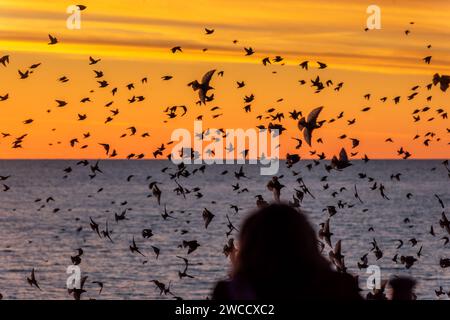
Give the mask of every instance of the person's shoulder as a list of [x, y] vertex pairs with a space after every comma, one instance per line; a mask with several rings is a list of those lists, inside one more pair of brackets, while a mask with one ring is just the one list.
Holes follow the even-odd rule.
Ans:
[[256, 300], [257, 296], [255, 292], [249, 284], [244, 280], [238, 277], [239, 278], [233, 278], [228, 280], [220, 281], [217, 283], [214, 289], [212, 298], [215, 300]]
[[226, 280], [218, 281], [213, 291], [212, 298], [214, 300], [228, 300], [229, 298], [229, 291], [230, 281]]
[[332, 271], [327, 274], [327, 281], [330, 287], [337, 289], [339, 296], [343, 299], [358, 300], [363, 299], [359, 293], [360, 292], [357, 278], [356, 278], [350, 274]]

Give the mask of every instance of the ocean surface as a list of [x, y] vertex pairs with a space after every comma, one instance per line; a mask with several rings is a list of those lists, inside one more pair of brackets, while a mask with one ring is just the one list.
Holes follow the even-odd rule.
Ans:
[[[244, 165], [243, 169], [248, 177], [237, 180], [234, 175], [241, 165], [220, 165], [206, 166], [205, 172], [191, 172], [200, 165], [187, 166], [192, 175], [176, 180], [185, 188], [192, 190], [185, 197], [174, 192], [177, 185], [168, 175], [174, 171], [174, 165], [167, 161], [99, 161], [101, 171], [92, 179], [90, 166], [76, 165], [77, 161], [12, 161], [2, 160], [0, 164], [0, 176], [11, 176], [0, 183], [0, 285], [0, 292], [5, 299], [73, 299], [66, 290], [67, 270], [78, 247], [84, 250], [80, 267], [83, 276], [88, 276], [82, 299], [174, 299], [171, 295], [162, 295], [151, 280], [157, 280], [169, 285], [173, 294], [184, 299], [205, 299], [210, 295], [215, 282], [226, 277], [230, 263], [221, 251], [227, 242], [227, 216], [238, 227], [249, 211], [255, 207], [255, 195], [260, 194], [269, 202], [273, 195], [265, 188], [270, 177], [260, 175], [258, 165]], [[324, 161], [310, 170], [306, 166], [314, 161], [304, 160], [294, 165], [297, 177], [282, 164], [279, 174], [285, 176], [280, 180], [283, 185], [281, 200], [289, 201], [299, 185], [296, 179], [301, 176], [315, 198], [306, 195], [301, 206], [316, 229], [330, 216], [323, 209], [341, 200], [348, 205], [331, 218], [332, 243], [342, 239], [342, 249], [348, 271], [359, 276], [359, 282], [365, 296], [367, 274], [356, 266], [360, 257], [369, 252], [369, 264], [380, 266], [382, 279], [388, 279], [393, 275], [409, 275], [418, 281], [416, 292], [419, 299], [436, 299], [435, 291], [441, 286], [450, 292], [450, 268], [439, 267], [439, 258], [450, 258], [450, 243], [444, 246], [445, 231], [438, 225], [443, 211], [450, 217], [450, 180], [441, 160], [431, 161], [370, 161], [366, 164], [361, 161], [353, 161], [353, 166], [340, 171], [325, 172]], [[408, 271], [403, 264], [391, 261], [395, 254], [416, 256], [422, 246], [422, 255]], [[90, 217], [104, 230], [107, 220], [113, 242], [99, 236], [89, 227]], [[160, 206], [151, 194], [148, 184], [156, 180], [162, 192]], [[198, 240], [200, 248], [188, 255], [186, 248], [179, 247], [183, 240]], [[190, 265], [187, 273], [195, 277], [179, 279], [178, 272], [184, 270], [184, 263], [177, 256], [188, 257]], [[205, 207], [216, 216], [205, 230], [202, 213]], [[375, 238], [384, 256], [377, 261], [369, 243]], [[382, 199], [379, 190], [370, 190], [374, 182], [382, 183], [390, 200]], [[41, 290], [30, 286], [26, 280], [33, 268]], [[145, 257], [131, 252], [129, 248], [133, 238]], [[115, 221], [114, 213], [120, 213], [127, 208], [127, 220]], [[151, 229], [154, 235], [148, 239], [143, 238], [142, 229]], [[249, 192], [237, 193], [231, 186], [237, 183]], [[174, 218], [163, 219], [164, 205]], [[161, 249], [157, 260], [151, 245]], [[400, 181], [391, 179], [391, 174], [401, 173]], [[355, 184], [363, 203], [354, 197]], [[397, 239], [403, 239], [404, 246], [397, 250]], [[98, 285], [92, 281], [102, 282], [104, 286], [100, 295]], [[432, 224], [436, 234], [435, 238], [428, 232]], [[434, 194], [439, 196], [446, 208], [442, 208]], [[237, 214], [229, 205], [237, 205], [240, 209]], [[199, 188], [202, 197], [196, 197], [195, 187]], [[418, 242], [414, 247], [410, 241], [414, 237]], [[360, 178], [358, 173], [365, 173], [368, 177]], [[69, 173], [62, 171], [69, 167], [73, 170]], [[334, 191], [340, 192], [335, 197], [331, 196]], [[326, 181], [321, 181], [322, 176], [328, 176]], [[323, 252], [328, 255], [329, 247]]]

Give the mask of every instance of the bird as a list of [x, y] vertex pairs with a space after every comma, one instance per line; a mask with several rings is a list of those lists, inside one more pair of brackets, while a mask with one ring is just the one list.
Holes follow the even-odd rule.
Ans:
[[251, 48], [253, 47], [249, 47], [247, 48], [245, 47], [244, 49], [246, 53], [245, 55], [248, 56], [252, 55], [256, 52]]
[[357, 265], [360, 270], [362, 269], [366, 269], [369, 265], [368, 264], [368, 255], [367, 253], [365, 254], [360, 258], [361, 262], [358, 262]]
[[414, 264], [414, 263], [418, 261], [415, 257], [411, 256], [403, 256], [403, 254], [400, 258], [400, 262], [405, 265], [406, 270], [407, 269], [410, 269]]
[[214, 214], [213, 214], [207, 209], [205, 207], [202, 214], [205, 226], [205, 229], [209, 228], [208, 227], [208, 226], [214, 217]]
[[74, 265], [79, 265], [81, 262], [81, 257], [83, 254], [83, 250], [80, 248], [77, 249], [77, 254], [75, 256], [71, 256], [71, 260]]
[[67, 105], [67, 102], [63, 100], [55, 100], [57, 103], [58, 104], [57, 107], [63, 107]]
[[125, 217], [127, 210], [126, 208], [125, 210], [123, 210], [121, 214], [117, 214], [117, 213], [114, 214], [116, 223], [117, 223], [122, 220], [127, 220], [126, 215]]
[[99, 290], [98, 294], [100, 295], [102, 292], [104, 286], [103, 282], [97, 281], [92, 281], [93, 284], [97, 284], [99, 286]]
[[132, 243], [129, 247], [131, 252], [133, 253], [135, 252], [145, 257], [145, 255], [140, 251], [135, 242], [134, 236], [132, 239]]
[[[435, 198], [437, 198], [437, 199], [439, 203], [443, 210], [445, 207], [445, 206], [441, 198], [436, 194], [434, 194]], [[443, 217], [445, 216], [444, 214]]]
[[29, 77], [29, 71], [27, 70], [24, 72], [23, 72], [20, 70], [18, 70], [19, 76], [20, 74], [20, 79], [25, 79]]
[[57, 38], [49, 34], [48, 35], [50, 43], [49, 41], [48, 45], [54, 45], [58, 43], [58, 42]]
[[332, 262], [336, 267], [339, 272], [341, 272], [345, 273], [346, 269], [344, 261], [344, 257], [341, 252], [342, 240], [338, 240], [335, 245], [334, 249], [329, 252], [329, 257]]
[[[169, 218], [175, 219], [176, 218], [172, 216], [167, 212], [167, 208], [165, 203], [164, 208], [164, 213], [160, 215], [163, 217], [164, 221], [165, 220]], [[171, 212], [172, 214], [172, 211]]]
[[90, 217], [90, 225], [91, 229], [97, 233], [99, 237], [101, 237], [99, 229], [99, 225]]
[[446, 294], [445, 291], [444, 292], [442, 285], [441, 287], [440, 285], [439, 290], [435, 290], [435, 293], [437, 297], [442, 296], [440, 295], [444, 295]]
[[263, 199], [262, 195], [256, 195], [255, 197], [257, 198], [256, 205], [258, 208], [262, 208], [268, 206], [269, 204], [268, 202]]
[[128, 127], [127, 130], [130, 130], [130, 134], [131, 136], [136, 134], [137, 130], [134, 126], [130, 126], [132, 127]]
[[183, 240], [182, 245], [185, 249], [186, 247], [188, 248], [188, 252], [187, 253], [189, 254], [195, 251], [200, 245], [197, 240], [195, 240], [187, 241]]
[[233, 256], [236, 252], [237, 250], [234, 243], [234, 238], [229, 238], [227, 244], [224, 245], [223, 252], [226, 257]]
[[185, 277], [191, 278], [195, 278], [191, 275], [187, 274], [188, 266], [189, 268], [189, 263], [188, 259], [185, 258], [180, 256], [175, 256], [178, 258], [183, 260], [184, 262], [184, 267], [183, 271], [178, 271], [179, 278], [181, 279]]
[[29, 68], [30, 69], [34, 69], [38, 68], [41, 64], [42, 63], [34, 63], [36, 64], [32, 64]]
[[237, 81], [237, 84], [238, 88], [243, 88], [245, 86], [245, 82], [243, 81], [239, 82], [241, 81]]
[[429, 233], [433, 236], [435, 236], [435, 234], [434, 229], [432, 224], [430, 227], [430, 229]]
[[272, 192], [273, 192], [274, 198], [274, 199], [276, 202], [280, 202], [280, 194], [281, 190], [284, 186], [279, 181], [277, 176], [274, 176], [267, 184], [267, 189]]
[[74, 299], [77, 300], [81, 300], [81, 295], [87, 291], [83, 289], [86, 281], [88, 278], [88, 276], [82, 276], [80, 280], [80, 287], [78, 288], [68, 288], [68, 293], [73, 295]]
[[337, 170], [341, 170], [347, 167], [352, 165], [348, 159], [348, 157], [345, 149], [343, 148], [341, 148], [341, 150], [339, 154], [339, 157], [335, 156], [334, 155], [331, 161], [331, 166], [332, 168]]
[[205, 28], [204, 31], [205, 29], [205, 34], [209, 35], [214, 33], [214, 31], [216, 30], [212, 29]]
[[440, 267], [442, 268], [446, 268], [450, 267], [450, 258], [441, 258], [439, 262]]
[[317, 120], [318, 117], [323, 108], [322, 106], [312, 110], [309, 114], [306, 121], [304, 117], [303, 117], [299, 120], [298, 124], [298, 128], [304, 133], [304, 138], [306, 142], [310, 147], [311, 145], [312, 134], [314, 130], [321, 127], [318, 123]]
[[239, 180], [241, 178], [247, 178], [247, 177], [244, 172], [243, 170], [243, 166], [240, 166], [240, 168], [238, 172], [234, 172], [235, 177]]
[[359, 140], [355, 138], [351, 138], [350, 140], [352, 141], [352, 148], [356, 148], [360, 143], [360, 142]]
[[175, 54], [177, 52], [183, 52], [181, 46], [176, 46], [171, 48], [171, 52]]
[[163, 283], [157, 280], [151, 280], [156, 286], [159, 291], [160, 289], [160, 295], [162, 295], [164, 293], [166, 295], [170, 293], [170, 282], [168, 287]]
[[102, 60], [100, 59], [94, 59], [91, 55], [89, 58], [89, 65], [93, 65], [96, 64]]
[[199, 91], [199, 96], [201, 103], [206, 104], [207, 92], [212, 89], [214, 89], [214, 88], [210, 86], [210, 82], [213, 75], [216, 70], [214, 69], [213, 69], [204, 74], [204, 75], [200, 83], [196, 80], [192, 81], [187, 85], [192, 87], [194, 91]]
[[143, 228], [142, 233], [143, 238], [147, 238], [146, 239], [150, 238], [154, 235], [151, 229], [144, 229]]
[[36, 279], [35, 274], [35, 269], [33, 268], [31, 272], [31, 273], [30, 277], [27, 277], [27, 282], [31, 285], [29, 286], [34, 286], [40, 290], [42, 291], [42, 290], [39, 285]]
[[101, 233], [103, 237], [109, 239], [112, 244], [113, 242], [113, 241], [111, 237], [111, 232], [108, 227], [108, 221], [106, 221], [106, 226], [105, 230], [102, 230]]
[[355, 183], [354, 188], [355, 192], [354, 193], [355, 198], [359, 200], [361, 202], [359, 203], [364, 203], [360, 197], [357, 189], [356, 185]]
[[300, 156], [297, 154], [291, 154], [287, 153], [286, 158], [286, 160], [287, 168], [291, 168], [292, 166], [300, 161]]
[[438, 84], [440, 84], [440, 87], [441, 91], [445, 92], [448, 88], [450, 84], [450, 75], [440, 75], [437, 73], [436, 72], [433, 76], [432, 83], [435, 87]]
[[160, 204], [161, 196], [162, 192], [161, 191], [155, 182], [151, 188], [153, 196], [155, 196], [157, 200], [158, 204], [159, 206]]
[[414, 247], [417, 243], [417, 242], [416, 238], [411, 238], [413, 239], [410, 239], [407, 241], [412, 243], [410, 244]]
[[373, 244], [372, 242], [373, 248], [371, 250], [373, 251], [377, 260], [381, 259], [383, 256], [383, 251], [379, 248], [377, 243], [376, 242], [374, 238]]
[[151, 247], [156, 256], [156, 261], [159, 257], [160, 253], [160, 249], [157, 247], [152, 245]]
[[422, 60], [427, 64], [430, 64], [432, 57], [433, 56], [428, 56], [426, 58], [425, 56]]
[[107, 143], [99, 143], [99, 145], [103, 147], [105, 151], [106, 155], [108, 155], [110, 151], [110, 145]]
[[9, 59], [9, 55], [5, 55], [0, 58], [0, 63], [5, 67], [6, 67], [10, 60]]
[[450, 222], [447, 218], [444, 212], [442, 212], [442, 217], [439, 221], [439, 224], [441, 228], [443, 228], [450, 236]]
[[319, 69], [325, 69], [327, 66], [327, 64], [317, 61], [318, 65], [319, 65]]
[[330, 232], [330, 219], [327, 219], [326, 222], [321, 224], [321, 228], [319, 231], [318, 236], [319, 234], [319, 239], [323, 240], [331, 247], [332, 247], [331, 242], [331, 236], [334, 234]]

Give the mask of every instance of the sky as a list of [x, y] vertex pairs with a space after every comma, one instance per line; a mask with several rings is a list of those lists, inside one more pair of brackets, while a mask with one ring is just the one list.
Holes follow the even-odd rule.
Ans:
[[[192, 129], [194, 119], [203, 114], [203, 128], [249, 128], [268, 123], [266, 110], [272, 108], [284, 114], [283, 126], [288, 130], [281, 135], [280, 154], [298, 153], [305, 158], [316, 158], [309, 152], [324, 153], [329, 159], [344, 146], [357, 159], [366, 154], [371, 158], [400, 158], [396, 151], [401, 147], [411, 153], [413, 158], [448, 158], [450, 154], [448, 129], [450, 124], [437, 113], [438, 108], [448, 112], [449, 90], [445, 93], [438, 88], [426, 89], [435, 73], [450, 75], [450, 1], [376, 1], [381, 10], [381, 29], [365, 31], [369, 2], [352, 0], [340, 1], [256, 0], [170, 1], [106, 1], [100, 0], [79, 2], [87, 8], [81, 12], [81, 29], [71, 30], [66, 27], [67, 9], [71, 1], [0, 0], [0, 56], [9, 55], [10, 63], [6, 66], [0, 65], [0, 96], [9, 95], [8, 99], [0, 102], [0, 131], [8, 135], [0, 139], [0, 159], [67, 158], [107, 158], [99, 143], [109, 143], [121, 159], [132, 153], [151, 158], [156, 147], [169, 141], [173, 130], [179, 128]], [[289, 110], [302, 111], [304, 115], [318, 106], [325, 106], [318, 120], [328, 120], [314, 134], [312, 148], [305, 144], [297, 151], [295, 139], [304, 137], [297, 127], [297, 121], [289, 118]], [[214, 75], [211, 82], [215, 99], [202, 106], [195, 105], [199, 97], [187, 84], [212, 69], [225, 72], [223, 76]], [[187, 115], [169, 119], [163, 110], [174, 105], [188, 106]], [[334, 84], [315, 94], [310, 81], [318, 76], [324, 81], [331, 80]], [[27, 79], [20, 79], [18, 71], [37, 63], [42, 63]], [[102, 71], [109, 84], [108, 88], [99, 88], [93, 69]], [[262, 58], [280, 56], [284, 61], [263, 67]], [[255, 95], [249, 113], [244, 112], [244, 96]], [[420, 121], [414, 122], [412, 111], [429, 106], [430, 110], [419, 113]], [[25, 134], [21, 148], [11, 148], [14, 139]], [[146, 96], [143, 102], [129, 104], [128, 99], [138, 95]], [[48, 33], [58, 38], [59, 43], [48, 46]], [[105, 125], [105, 120], [116, 108], [121, 112]], [[415, 85], [420, 86], [414, 99], [407, 99]], [[360, 140], [360, 145], [352, 150], [351, 137]], [[300, 69], [299, 62], [310, 61], [308, 70]], [[173, 54], [169, 49], [181, 45], [183, 52]], [[244, 47], [252, 47], [256, 53], [245, 56]], [[102, 60], [94, 65], [89, 65], [89, 56]], [[67, 101], [66, 107], [58, 108], [55, 100]], [[318, 69], [316, 61], [327, 63], [327, 69]], [[235, 81], [245, 81], [245, 87], [238, 89]], [[340, 82], [344, 83], [340, 92], [332, 89]], [[130, 126], [137, 128], [137, 134], [130, 136]], [[421, 59], [432, 55], [431, 63], [427, 64]], [[205, 28], [215, 29], [213, 34], [205, 35]], [[80, 142], [71, 147], [69, 141], [76, 138]], [[78, 114], [87, 115], [86, 120], [78, 121]], [[65, 76], [70, 80], [62, 84], [58, 79]], [[134, 83], [135, 90], [125, 88], [128, 83]], [[355, 118], [356, 124], [349, 126], [346, 121]], [[174, 77], [166, 82], [160, 78], [167, 75]], [[118, 93], [113, 97], [110, 90], [118, 87]], [[400, 95], [400, 103], [394, 104], [393, 99]], [[92, 102], [80, 103], [87, 96]], [[360, 112], [365, 107], [370, 107], [369, 112]], [[22, 123], [28, 119], [34, 119], [30, 124]], [[300, 85], [299, 80], [306, 80], [306, 85]], [[149, 83], [140, 83], [145, 76]], [[83, 134], [90, 132], [90, 137], [84, 138]], [[336, 119], [343, 110], [344, 117]], [[147, 131], [150, 137], [140, 136]], [[384, 104], [380, 97], [388, 97]], [[111, 107], [104, 106], [113, 100]], [[394, 142], [384, 142], [389, 137]], [[363, 98], [370, 93], [370, 100]]]

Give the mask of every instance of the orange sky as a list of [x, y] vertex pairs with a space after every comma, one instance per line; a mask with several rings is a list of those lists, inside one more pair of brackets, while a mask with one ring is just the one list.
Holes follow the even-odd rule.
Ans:
[[[283, 125], [289, 130], [282, 135], [281, 154], [295, 152], [292, 137], [302, 137], [294, 120], [288, 118], [288, 111], [295, 109], [306, 113], [321, 104], [325, 107], [319, 119], [329, 120], [344, 111], [343, 118], [316, 131], [316, 136], [325, 142], [297, 150], [303, 157], [309, 157], [309, 150], [324, 152], [329, 158], [343, 146], [350, 150], [351, 140], [337, 138], [343, 134], [361, 141], [356, 159], [366, 154], [371, 158], [398, 158], [396, 151], [400, 146], [412, 153], [412, 158], [448, 158], [450, 154], [448, 129], [450, 124], [435, 111], [440, 108], [448, 112], [449, 92], [443, 93], [436, 86], [429, 92], [425, 88], [435, 73], [450, 74], [450, 1], [380, 1], [382, 29], [365, 32], [367, 2], [363, 1], [263, 1], [155, 1], [82, 1], [88, 8], [81, 12], [81, 30], [66, 29], [66, 9], [71, 1], [49, 1], [13, 0], [0, 2], [0, 56], [10, 55], [10, 65], [0, 67], [0, 95], [9, 94], [9, 99], [0, 103], [0, 130], [12, 136], [0, 139], [0, 158], [91, 158], [106, 157], [100, 143], [110, 143], [122, 159], [130, 153], [144, 153], [149, 159], [156, 146], [168, 142], [173, 128], [193, 128], [193, 121], [199, 114], [204, 114], [204, 127], [225, 128], [249, 128], [268, 121], [255, 119], [271, 107], [285, 114]], [[200, 80], [203, 74], [210, 69], [224, 70], [224, 77], [213, 76], [215, 100], [204, 106], [195, 106], [198, 96], [186, 84], [195, 79]], [[335, 83], [344, 82], [343, 88], [337, 93], [330, 87], [315, 95], [309, 81], [317, 76]], [[173, 105], [186, 105], [190, 109], [185, 117], [168, 120], [162, 109]], [[28, 79], [20, 80], [17, 70], [26, 70], [30, 65], [39, 62], [43, 63]], [[108, 88], [99, 89], [93, 70], [101, 70], [110, 84]], [[285, 65], [275, 64], [265, 67], [260, 63], [263, 57], [284, 57]], [[243, 97], [252, 93], [256, 96], [251, 113], [245, 113]], [[414, 123], [411, 112], [429, 105], [430, 111], [420, 114], [421, 121]], [[26, 133], [21, 149], [11, 149], [12, 139]], [[134, 95], [146, 96], [145, 102], [129, 104], [127, 100]], [[412, 101], [406, 99], [414, 85], [420, 85], [419, 93]], [[121, 111], [111, 123], [103, 123], [116, 107]], [[436, 133], [428, 148], [423, 143], [427, 132]], [[309, 71], [303, 70], [297, 65], [306, 59], [312, 63]], [[49, 33], [57, 37], [60, 42], [53, 46], [47, 45]], [[68, 101], [67, 107], [57, 109], [55, 99]], [[97, 65], [89, 66], [89, 56], [103, 59]], [[327, 62], [328, 69], [318, 70], [315, 61]], [[170, 48], [180, 45], [184, 53], [171, 54]], [[244, 47], [251, 47], [257, 52], [251, 56], [245, 56]], [[135, 126], [139, 132], [134, 136], [129, 136], [129, 126]], [[429, 55], [433, 57], [430, 65], [423, 63], [422, 58]], [[246, 81], [246, 87], [237, 90], [236, 81]], [[56, 81], [62, 75], [71, 79], [66, 84]], [[212, 35], [205, 35], [204, 27], [216, 29]], [[69, 142], [74, 137], [81, 142], [71, 148]], [[135, 83], [135, 90], [129, 92], [124, 85]], [[401, 102], [395, 106], [391, 99], [401, 95]], [[78, 122], [78, 113], [88, 115], [86, 120]], [[114, 86], [120, 89], [114, 98], [110, 92]], [[79, 103], [83, 97], [90, 97], [92, 103]], [[359, 111], [366, 106], [373, 108], [367, 114]], [[160, 80], [165, 75], [174, 76], [169, 82]], [[347, 126], [347, 120], [357, 118], [355, 125]], [[22, 124], [25, 119], [34, 119], [33, 124]], [[148, 84], [139, 83], [142, 77], [148, 77]], [[299, 79], [307, 80], [307, 85], [299, 86]], [[141, 138], [143, 132], [150, 132], [150, 138]], [[383, 96], [389, 97], [385, 104], [378, 100]], [[362, 96], [371, 92], [371, 99], [367, 101]], [[219, 112], [208, 111], [215, 106], [220, 106]], [[109, 101], [115, 101], [111, 108], [104, 107]], [[219, 113], [224, 114], [215, 120], [211, 116]], [[82, 139], [85, 132], [90, 132], [91, 137]], [[390, 136], [395, 143], [383, 142]], [[412, 32], [407, 36], [403, 33], [407, 28]], [[417, 134], [421, 135], [418, 140], [411, 140]], [[425, 100], [432, 95], [431, 103]]]

